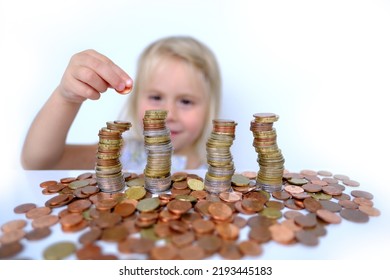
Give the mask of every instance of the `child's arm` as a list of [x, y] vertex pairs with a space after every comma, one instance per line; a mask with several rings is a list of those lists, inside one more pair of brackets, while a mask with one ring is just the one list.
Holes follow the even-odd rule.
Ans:
[[27, 134], [23, 148], [21, 158], [23, 167], [27, 169], [94, 169], [96, 151], [97, 145], [66, 145], [66, 138], [70, 128], [83, 102], [87, 99], [96, 100], [100, 98], [100, 94], [104, 92], [110, 87], [115, 89], [119, 92], [132, 87], [132, 80], [127, 74], [106, 57], [92, 50], [89, 50], [76, 54], [72, 57], [59, 85], [54, 91], [35, 118]]

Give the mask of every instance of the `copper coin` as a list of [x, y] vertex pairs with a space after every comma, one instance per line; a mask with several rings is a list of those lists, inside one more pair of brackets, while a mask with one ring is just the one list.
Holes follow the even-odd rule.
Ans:
[[372, 207], [374, 204], [375, 203], [371, 200], [367, 199], [363, 197], [355, 197], [352, 201], [359, 205], [359, 206], [362, 205], [368, 206]]
[[308, 214], [306, 215], [300, 216], [296, 216], [294, 219], [295, 222], [300, 226], [304, 228], [308, 228], [313, 227], [317, 224], [316, 216], [315, 214], [313, 215]]
[[294, 220], [292, 219], [286, 219], [281, 222], [281, 226], [282, 225], [288, 228], [294, 232], [296, 232], [302, 229], [302, 227], [296, 224]]
[[74, 198], [73, 194], [59, 194], [55, 196], [46, 201], [45, 206], [52, 208], [59, 207], [60, 207], [69, 203]]
[[3, 233], [4, 234], [0, 236], [0, 244], [9, 244], [15, 242], [17, 242], [24, 238], [25, 234], [26, 234], [24, 230], [22, 229], [17, 229], [15, 230]]
[[318, 245], [319, 241], [317, 236], [312, 232], [304, 230], [300, 230], [295, 233], [295, 238], [302, 244], [309, 246], [314, 246]]
[[92, 202], [90, 200], [86, 199], [80, 199], [76, 200], [67, 205], [67, 208], [69, 212], [74, 213], [80, 213], [88, 209], [92, 204]]
[[274, 224], [270, 226], [269, 229], [271, 233], [271, 238], [276, 242], [282, 244], [291, 244], [293, 241], [295, 237], [294, 232], [292, 229], [282, 224]]
[[338, 204], [344, 208], [349, 209], [356, 209], [358, 208], [358, 204], [350, 200], [341, 200], [337, 202], [339, 203]]
[[322, 206], [322, 208], [326, 209], [332, 212], [337, 212], [341, 211], [342, 207], [341, 205], [333, 201], [322, 200], [320, 201], [319, 201]]
[[100, 239], [105, 241], [108, 242], [118, 242], [122, 241], [126, 239], [129, 233], [126, 227], [122, 225], [115, 225], [115, 226], [108, 228], [104, 228], [102, 232]]
[[171, 200], [167, 205], [167, 209], [171, 212], [175, 214], [181, 215], [189, 211], [192, 207], [192, 206], [191, 202], [187, 201], [175, 200]]
[[271, 233], [268, 227], [254, 227], [250, 229], [248, 236], [251, 239], [249, 240], [253, 240], [259, 243], [265, 243], [271, 240]]
[[263, 251], [262, 250], [261, 246], [257, 243], [253, 241], [249, 240], [244, 240], [246, 241], [241, 241], [238, 245], [238, 247], [240, 251], [243, 255], [250, 256], [257, 256], [261, 255]]
[[12, 220], [5, 223], [1, 226], [1, 230], [4, 232], [8, 232], [19, 229], [23, 229], [27, 224], [28, 223], [24, 220], [20, 219], [15, 219], [17, 220]]
[[376, 208], [371, 206], [365, 205], [359, 205], [359, 210], [364, 213], [368, 215], [369, 216], [380, 216], [380, 210], [379, 210]]
[[152, 260], [173, 260], [177, 259], [178, 254], [179, 250], [174, 246], [169, 244], [160, 246], [156, 247], [153, 247], [150, 252], [150, 256]]
[[241, 172], [241, 174], [242, 175], [248, 178], [249, 179], [256, 179], [257, 176], [257, 172], [253, 171], [245, 171]]
[[27, 218], [31, 219], [35, 219], [41, 216], [50, 214], [52, 212], [51, 208], [47, 207], [37, 207], [30, 210], [25, 214]]
[[301, 206], [299, 206], [296, 204], [294, 199], [289, 199], [285, 201], [284, 202], [285, 207], [286, 207], [293, 210], [300, 210], [305, 208]]
[[206, 255], [210, 255], [215, 253], [220, 250], [221, 247], [223, 242], [222, 242], [221, 238], [215, 235], [203, 235], [199, 237], [198, 236], [197, 242], [196, 242], [198, 246], [202, 248], [205, 252]]
[[233, 212], [231, 208], [224, 203], [222, 202], [214, 202], [209, 205], [208, 210], [210, 214], [215, 220], [224, 221], [228, 219], [232, 216]]
[[330, 211], [326, 209], [318, 209], [316, 212], [317, 216], [324, 221], [331, 224], [337, 224], [341, 223], [341, 217], [333, 212]]
[[192, 227], [195, 232], [199, 234], [206, 234], [211, 233], [213, 232], [215, 228], [215, 224], [210, 220], [207, 220], [199, 219], [197, 220], [196, 220], [192, 223]]
[[219, 195], [220, 199], [226, 202], [234, 202], [238, 201], [242, 199], [242, 193], [236, 192], [221, 192]]
[[178, 248], [183, 248], [192, 244], [195, 239], [195, 236], [193, 232], [189, 231], [179, 234], [176, 234], [171, 237], [171, 242]]
[[346, 180], [342, 180], [342, 183], [347, 186], [352, 187], [356, 187], [360, 186], [360, 183], [354, 180], [348, 179], [344, 179]]
[[291, 194], [301, 193], [304, 192], [304, 188], [303, 188], [299, 186], [293, 185], [286, 185], [284, 188], [285, 191]]
[[223, 242], [220, 250], [219, 253], [222, 258], [227, 259], [234, 260], [242, 258], [242, 254], [238, 246], [235, 242], [225, 242], [227, 241]]
[[60, 222], [63, 227], [71, 227], [75, 226], [83, 221], [83, 216], [79, 213], [71, 213], [65, 216], [60, 219]]
[[310, 212], [311, 212], [315, 213], [317, 210], [322, 208], [322, 207], [321, 203], [317, 200], [311, 197], [303, 200], [303, 203], [306, 209]]
[[368, 200], [372, 200], [374, 197], [372, 194], [366, 191], [358, 190], [354, 190], [350, 192], [353, 197], [362, 197], [368, 199]]
[[223, 238], [221, 239], [230, 240], [234, 240], [238, 238], [240, 230], [236, 225], [229, 223], [221, 223], [216, 225], [216, 232]]
[[180, 259], [185, 260], [200, 260], [204, 258], [205, 256], [205, 251], [200, 246], [196, 245], [190, 245], [180, 249], [178, 254]]
[[38, 206], [34, 203], [24, 203], [19, 205], [14, 208], [14, 213], [19, 214], [24, 214], [30, 210], [37, 207]]
[[343, 191], [343, 190], [335, 186], [332, 185], [322, 186], [322, 190], [325, 194], [334, 195], [340, 195]]
[[50, 193], [57, 193], [59, 192], [67, 186], [63, 184], [57, 184], [55, 185], [51, 185], [46, 188], [46, 190]]
[[179, 220], [172, 220], [168, 222], [169, 224], [170, 229], [177, 233], [184, 233], [188, 231], [189, 227], [189, 225], [183, 221]]
[[333, 173], [329, 171], [325, 170], [320, 170], [316, 172], [318, 173], [317, 174], [321, 176], [328, 177], [333, 176]]
[[80, 235], [78, 240], [81, 244], [85, 245], [94, 243], [96, 241], [101, 238], [102, 231], [101, 229], [96, 227], [92, 227], [87, 231]]
[[317, 184], [309, 183], [302, 186], [302, 187], [305, 191], [314, 193], [317, 192], [318, 192], [322, 190], [322, 186]]
[[114, 208], [113, 212], [114, 212], [122, 216], [122, 217], [126, 217], [131, 215], [135, 212], [136, 208], [133, 204], [127, 203], [118, 203]]
[[51, 233], [51, 229], [47, 227], [42, 227], [44, 228], [35, 228], [32, 230], [26, 233], [25, 238], [30, 241], [40, 240], [50, 235]]
[[207, 196], [207, 191], [201, 190], [195, 190], [197, 191], [193, 191], [189, 194], [194, 197], [198, 200], [205, 199]]
[[364, 223], [368, 222], [369, 218], [369, 216], [365, 213], [359, 210], [355, 209], [349, 209], [345, 208], [340, 211], [340, 214], [343, 218], [352, 222], [360, 223]]
[[303, 215], [302, 212], [297, 211], [293, 210], [287, 210], [289, 211], [285, 211], [283, 214], [283, 216], [287, 219], [293, 219], [297, 216], [299, 216]]
[[188, 188], [188, 186], [187, 181], [174, 181], [172, 185], [172, 188], [179, 190], [183, 190]]
[[32, 227], [35, 228], [39, 228], [50, 227], [54, 225], [58, 222], [59, 218], [57, 215], [44, 215], [37, 218], [32, 221]]
[[247, 224], [247, 220], [244, 218], [240, 216], [236, 215], [233, 220], [233, 225], [234, 223], [237, 227], [241, 228], [244, 228]]
[[242, 207], [246, 210], [254, 212], [258, 212], [262, 210], [264, 208], [264, 204], [259, 201], [260, 200], [246, 198], [241, 201], [241, 203]]
[[40, 185], [41, 188], [47, 188], [49, 186], [56, 185], [58, 182], [55, 180], [46, 180], [48, 181], [41, 182]]
[[291, 194], [289, 192], [283, 191], [276, 191], [278, 192], [273, 192], [272, 195], [275, 199], [282, 200], [286, 200], [291, 198]]
[[7, 259], [12, 257], [16, 255], [22, 251], [24, 247], [23, 246], [20, 242], [15, 242], [7, 244], [2, 244], [0, 247], [0, 259]]
[[334, 177], [334, 178], [338, 180], [342, 180], [340, 181], [345, 180], [351, 179], [349, 177], [349, 176], [341, 174], [336, 174], [332, 176]]
[[101, 247], [95, 244], [88, 244], [76, 250], [75, 254], [76, 254], [77, 259], [82, 260], [92, 260], [99, 259], [100, 256], [102, 252]]
[[271, 225], [275, 223], [275, 220], [270, 219], [264, 216], [258, 215], [256, 215], [249, 218], [247, 223], [250, 228], [255, 228], [259, 227], [263, 228], [263, 227], [267, 228]]
[[112, 227], [116, 225], [122, 221], [122, 217], [118, 214], [116, 213], [112, 213], [108, 212], [100, 215], [99, 218], [95, 219], [94, 222], [96, 225], [97, 226], [103, 229], [106, 228]]

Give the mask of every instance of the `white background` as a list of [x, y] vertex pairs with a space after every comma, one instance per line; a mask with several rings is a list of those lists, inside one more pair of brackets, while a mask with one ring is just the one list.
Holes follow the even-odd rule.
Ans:
[[[347, 175], [361, 183], [361, 189], [373, 191], [375, 203], [383, 211], [377, 222], [384, 223], [361, 241], [365, 244], [373, 240], [384, 247], [389, 246], [386, 237], [390, 231], [388, 208], [389, 186], [388, 182], [389, 134], [388, 97], [390, 90], [390, 1], [342, 1], [257, 1], [241, 0], [237, 1], [129, 0], [69, 0], [65, 1], [25, 0], [0, 0], [0, 70], [1, 100], [0, 173], [11, 169], [21, 169], [19, 158], [24, 137], [33, 118], [59, 82], [71, 56], [75, 53], [91, 47], [106, 55], [134, 77], [137, 56], [147, 44], [165, 35], [192, 35], [204, 42], [215, 52], [220, 63], [223, 81], [223, 100], [221, 117], [235, 120], [238, 124], [235, 141], [232, 150], [237, 170], [258, 169], [249, 126], [253, 114], [259, 112], [275, 112], [281, 117], [275, 125], [278, 133], [278, 143], [286, 160], [286, 168], [296, 172], [302, 169], [325, 170]], [[124, 101], [123, 97], [110, 90], [98, 101], [89, 101], [84, 104], [69, 134], [69, 141], [73, 143], [91, 143], [97, 141], [97, 133], [107, 120], [115, 120]], [[3, 181], [0, 189], [11, 191], [17, 184], [8, 185]], [[339, 241], [344, 243], [348, 238]]]
[[[302, 169], [327, 170], [348, 175], [366, 185], [381, 183], [386, 190], [387, 159], [389, 155], [388, 116], [388, 102], [386, 98], [390, 90], [390, 1], [258, 1], [242, 0], [238, 1], [124, 0], [103, 1], [95, 0], [80, 0], [54, 1], [0, 0], [0, 30], [1, 138], [1, 168], [20, 169], [19, 157], [24, 137], [33, 118], [59, 82], [71, 56], [75, 53], [91, 47], [106, 55], [133, 76], [138, 56], [145, 46], [156, 39], [166, 35], [192, 35], [204, 42], [214, 51], [220, 63], [223, 81], [223, 100], [221, 117], [233, 119], [238, 123], [236, 139], [232, 148], [236, 169], [243, 170], [248, 169], [257, 170], [256, 154], [252, 145], [253, 138], [248, 126], [253, 114], [259, 112], [275, 112], [281, 117], [275, 125], [278, 135], [278, 143], [286, 160], [286, 168], [296, 172]], [[98, 101], [85, 102], [69, 134], [69, 141], [73, 143], [91, 143], [97, 141], [97, 132], [109, 120], [116, 119], [125, 98], [110, 90]]]

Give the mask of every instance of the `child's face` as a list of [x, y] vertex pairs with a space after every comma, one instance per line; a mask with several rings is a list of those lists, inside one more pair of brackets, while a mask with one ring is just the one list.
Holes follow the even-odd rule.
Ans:
[[147, 84], [140, 88], [138, 102], [138, 119], [142, 121], [145, 110], [156, 109], [163, 109], [168, 111], [166, 123], [171, 133], [171, 138], [175, 153], [186, 155], [192, 152], [194, 142], [201, 136], [206, 119], [209, 101], [206, 83], [201, 72], [180, 59], [172, 58], [163, 58], [160, 63], [153, 72]]

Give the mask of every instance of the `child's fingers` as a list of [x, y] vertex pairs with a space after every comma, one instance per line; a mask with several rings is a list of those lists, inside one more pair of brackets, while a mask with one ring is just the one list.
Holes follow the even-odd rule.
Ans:
[[[127, 75], [127, 73], [105, 56], [93, 50], [90, 50], [89, 53], [91, 57], [90, 63], [93, 68], [101, 78], [107, 82], [110, 87], [114, 88], [117, 92], [122, 93], [127, 93], [131, 91], [133, 84], [131, 77]], [[94, 58], [95, 60], [91, 59]]]
[[95, 100], [99, 99], [101, 95], [99, 91], [98, 91], [93, 87], [89, 85], [82, 81], [75, 79], [73, 79], [71, 83], [70, 85], [69, 83], [69, 88], [65, 88], [65, 92], [66, 91], [68, 96], [72, 101], [80, 103], [87, 99]]
[[97, 73], [90, 68], [86, 67], [78, 67], [76, 71], [73, 74], [74, 78], [79, 81], [88, 85], [92, 88], [97, 92], [102, 93], [106, 91], [108, 87], [108, 86], [107, 82], [100, 77]]

